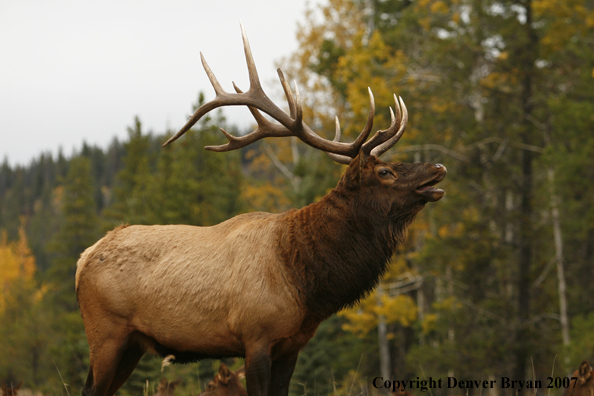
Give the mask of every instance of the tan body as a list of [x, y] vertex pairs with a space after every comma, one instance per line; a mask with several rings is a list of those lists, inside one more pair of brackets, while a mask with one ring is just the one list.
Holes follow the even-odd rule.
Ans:
[[117, 318], [121, 326], [138, 332], [173, 350], [190, 351], [208, 356], [245, 356], [245, 348], [263, 333], [270, 340], [286, 341], [300, 332], [303, 320], [302, 309], [294, 298], [296, 290], [288, 281], [284, 269], [279, 264], [278, 237], [282, 231], [284, 214], [251, 213], [238, 216], [213, 227], [173, 226], [134, 226], [118, 228], [84, 252], [78, 264], [76, 279], [79, 303], [86, 322], [94, 322], [93, 316]]

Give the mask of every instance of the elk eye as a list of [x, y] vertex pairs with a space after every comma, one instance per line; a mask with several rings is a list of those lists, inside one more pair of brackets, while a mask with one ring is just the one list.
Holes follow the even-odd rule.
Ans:
[[390, 172], [388, 170], [384, 169], [380, 171], [379, 174], [381, 176], [385, 176], [389, 174]]

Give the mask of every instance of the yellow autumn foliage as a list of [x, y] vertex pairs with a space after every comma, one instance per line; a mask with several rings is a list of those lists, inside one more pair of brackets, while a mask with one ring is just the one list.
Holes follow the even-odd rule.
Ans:
[[433, 2], [430, 7], [430, 11], [435, 14], [445, 14], [449, 12], [449, 9], [445, 2], [439, 0], [434, 2]]
[[431, 27], [431, 19], [428, 17], [422, 17], [424, 18], [419, 18], [418, 23], [425, 31], [429, 31]]
[[460, 222], [455, 223], [447, 224], [441, 226], [438, 230], [439, 237], [443, 239], [447, 237], [462, 238], [465, 234], [465, 230], [464, 223]]
[[452, 17], [452, 21], [457, 24], [459, 24], [460, 20], [460, 13], [458, 12], [454, 12], [456, 13], [453, 13]]
[[532, 6], [536, 17], [549, 19], [550, 27], [542, 37], [541, 42], [548, 50], [553, 52], [563, 50], [571, 39], [577, 36], [592, 34], [591, 30], [594, 26], [594, 10], [589, 9], [586, 5], [585, 0], [535, 0]]
[[383, 294], [379, 299], [376, 290], [356, 307], [341, 311], [339, 315], [347, 319], [349, 322], [343, 325], [343, 329], [353, 333], [358, 336], [364, 336], [377, 327], [380, 316], [383, 316], [386, 323], [398, 323], [405, 327], [410, 326], [417, 318], [417, 306], [410, 296], [402, 294], [392, 297]]
[[[343, 329], [353, 333], [358, 336], [364, 336], [377, 327], [380, 316], [383, 317], [387, 324], [394, 323], [398, 323], [404, 327], [408, 327], [417, 319], [418, 311], [415, 301], [409, 296], [405, 294], [401, 294], [394, 296], [390, 296], [388, 291], [382, 291], [380, 295], [377, 288], [357, 306], [342, 311], [338, 314], [349, 321], [343, 325]], [[406, 262], [404, 255], [397, 255], [390, 265], [383, 279], [384, 285], [407, 276], [415, 276], [410, 271]], [[390, 333], [387, 338], [391, 338]]]
[[457, 298], [453, 296], [449, 296], [439, 301], [434, 302], [432, 307], [436, 310], [451, 311], [462, 308], [462, 304], [459, 302]]
[[437, 324], [438, 316], [435, 314], [426, 314], [421, 322], [422, 333], [426, 335], [437, 328]]
[[8, 241], [7, 233], [3, 230], [0, 234], [0, 313], [6, 309], [7, 300], [9, 296], [11, 286], [18, 281], [28, 284], [32, 282], [36, 271], [35, 258], [29, 248], [27, 239], [23, 225], [19, 229], [19, 241]]
[[480, 80], [481, 84], [486, 88], [491, 89], [496, 89], [502, 92], [511, 92], [511, 88], [515, 81], [511, 81], [512, 77], [510, 74], [497, 72], [492, 72], [487, 76]]
[[241, 199], [249, 205], [249, 207], [259, 211], [272, 212], [278, 211], [278, 208], [284, 208], [289, 206], [291, 202], [280, 188], [276, 187], [271, 184], [264, 184], [259, 186], [249, 185], [244, 186], [241, 193]]

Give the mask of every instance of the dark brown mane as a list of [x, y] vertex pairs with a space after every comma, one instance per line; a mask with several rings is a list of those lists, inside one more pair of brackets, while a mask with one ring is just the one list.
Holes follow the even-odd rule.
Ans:
[[362, 198], [361, 191], [346, 189], [338, 186], [318, 202], [297, 210], [286, 213], [287, 228], [280, 237], [281, 256], [285, 264], [294, 276], [307, 310], [318, 321], [323, 320], [345, 307], [354, 305], [363, 298], [375, 287], [387, 268], [388, 263], [397, 245], [403, 242], [408, 226], [423, 206], [415, 206], [403, 212], [404, 208], [381, 207], [371, 194], [368, 199]]

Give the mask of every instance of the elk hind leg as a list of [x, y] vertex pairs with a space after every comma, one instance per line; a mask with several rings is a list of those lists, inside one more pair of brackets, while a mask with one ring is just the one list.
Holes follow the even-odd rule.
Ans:
[[107, 396], [113, 396], [116, 392], [125, 382], [129, 377], [137, 365], [139, 361], [145, 353], [145, 349], [137, 343], [131, 343], [127, 348], [122, 351], [121, 357], [117, 367], [116, 373], [107, 392]]
[[129, 342], [129, 335], [122, 331], [118, 333], [109, 332], [100, 339], [89, 339], [90, 353], [90, 367], [86, 382], [82, 391], [82, 396], [107, 396], [114, 379], [119, 378], [120, 368], [120, 363], [122, 360], [123, 352], [127, 350], [127, 346]]
[[82, 391], [82, 396], [107, 396], [107, 392], [115, 376], [120, 357], [119, 350], [121, 348], [110, 345], [102, 348], [101, 354], [95, 356], [91, 355], [89, 371], [85, 385]]

